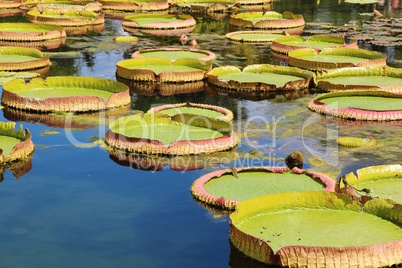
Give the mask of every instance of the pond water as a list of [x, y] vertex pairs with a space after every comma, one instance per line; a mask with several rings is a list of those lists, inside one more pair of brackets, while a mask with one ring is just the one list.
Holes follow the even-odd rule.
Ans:
[[[402, 156], [402, 123], [371, 123], [345, 122], [313, 113], [307, 109], [307, 104], [315, 95], [309, 94], [247, 97], [219, 92], [211, 88], [205, 88], [196, 93], [167, 96], [133, 86], [131, 106], [106, 113], [86, 115], [42, 117], [34, 114], [16, 114], [6, 109], [0, 110], [0, 121], [14, 121], [30, 130], [36, 147], [33, 156], [25, 165], [6, 171], [0, 184], [0, 242], [2, 246], [0, 267], [241, 267], [260, 267], [260, 264], [248, 260], [229, 244], [229, 216], [215, 213], [199, 205], [191, 196], [190, 187], [196, 178], [214, 169], [230, 166], [284, 165], [283, 158], [297, 149], [305, 155], [305, 168], [324, 173], [334, 178], [365, 166], [400, 163]], [[133, 156], [138, 162], [128, 161], [124, 157], [110, 154], [102, 144], [108, 120], [123, 115], [144, 112], [156, 105], [181, 102], [185, 101], [212, 104], [231, 109], [235, 114], [234, 126], [241, 139], [237, 151], [202, 157], [146, 159]], [[120, 20], [107, 18], [103, 30], [80, 35], [70, 35], [63, 46], [49, 51], [52, 63], [48, 76], [89, 76], [115, 79], [116, 62], [129, 58], [137, 49], [171, 45], [180, 46], [178, 35], [158, 36], [138, 34], [138, 43], [114, 43], [113, 37], [128, 34], [122, 29]], [[224, 38], [225, 33], [232, 31], [226, 16], [218, 20], [198, 16], [196, 28], [188, 37], [197, 39], [200, 48], [210, 50], [217, 55], [216, 66], [233, 65], [240, 67], [260, 63], [285, 64], [272, 56], [268, 45], [236, 44]], [[372, 13], [373, 5], [364, 6], [341, 3], [337, 0], [282, 0], [273, 3], [273, 10], [280, 12], [288, 10], [304, 15], [306, 22], [329, 22], [337, 26], [360, 20], [364, 13]], [[379, 146], [357, 149], [337, 148], [336, 136], [375, 137]], [[366, 47], [387, 53], [389, 66], [401, 67], [402, 55], [397, 46], [375, 46], [361, 44]], [[400, 17], [402, 3], [398, 1], [381, 1], [376, 7], [385, 17]], [[24, 17], [13, 16], [0, 18], [1, 22], [25, 21]], [[183, 164], [188, 167], [198, 165], [199, 169], [182, 171]], [[373, 20], [366, 16], [364, 20]]]

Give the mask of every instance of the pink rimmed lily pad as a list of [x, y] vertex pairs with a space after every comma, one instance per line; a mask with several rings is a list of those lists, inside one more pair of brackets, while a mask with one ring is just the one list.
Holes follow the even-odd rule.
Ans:
[[22, 5], [22, 1], [14, 0], [3, 0], [1, 1], [0, 2], [0, 9], [17, 9]]
[[227, 122], [207, 117], [181, 114], [170, 117], [166, 115], [158, 113], [147, 113], [143, 115], [135, 115], [122, 117], [109, 124], [109, 130], [106, 134], [105, 138], [105, 142], [112, 148], [132, 153], [148, 154], [152, 155], [189, 155], [208, 154], [228, 150], [236, 146], [238, 142], [237, 136], [233, 130], [231, 124]]
[[197, 103], [186, 102], [184, 103], [180, 103], [163, 105], [154, 107], [147, 112], [152, 113], [157, 112], [165, 114], [169, 116], [173, 116], [179, 114], [189, 114], [200, 115], [217, 119], [229, 122], [233, 120], [233, 112], [228, 109], [219, 106]]
[[266, 12], [247, 12], [235, 14], [230, 16], [229, 23], [234, 26], [250, 28], [255, 29], [286, 29], [300, 27], [304, 27], [305, 23], [303, 16], [299, 14], [293, 14], [292, 12], [286, 11], [282, 14], [277, 12], [271, 11]]
[[18, 42], [25, 41], [23, 42], [42, 41], [54, 39], [61, 39], [66, 37], [66, 33], [62, 27], [46, 25], [41, 25], [29, 23], [0, 23], [0, 41], [11, 41]]
[[80, 27], [90, 25], [95, 25], [104, 24], [104, 16], [91, 11], [83, 10], [70, 10], [70, 9], [65, 12], [58, 10], [46, 9], [40, 13], [38, 10], [31, 10], [27, 12], [27, 18], [30, 22], [39, 24], [52, 25], [64, 26], [71, 27]]
[[381, 67], [386, 66], [387, 55], [379, 52], [362, 49], [340, 48], [323, 48], [319, 53], [315, 49], [306, 48], [294, 50], [288, 53], [289, 58], [287, 63], [291, 66], [297, 67], [314, 71], [320, 71], [332, 69], [351, 67]]
[[402, 95], [383, 91], [360, 91], [355, 90], [351, 91], [334, 92], [323, 94], [312, 100], [308, 105], [309, 109], [322, 114], [326, 114], [346, 119], [370, 121], [385, 121], [402, 120]]
[[306, 38], [298, 35], [291, 36], [285, 36], [276, 38], [272, 43], [270, 47], [272, 51], [278, 53], [287, 55], [290, 52], [296, 49], [309, 48], [316, 50], [318, 52], [325, 48], [358, 48], [357, 42], [354, 40], [352, 40], [348, 43], [346, 43], [345, 38], [341, 36], [329, 35], [314, 35]]
[[314, 73], [294, 67], [269, 65], [270, 64], [257, 64], [253, 65], [249, 65], [242, 70], [234, 66], [228, 66], [218, 67], [213, 69], [207, 73], [207, 79], [208, 83], [218, 87], [234, 91], [252, 92], [255, 91], [296, 91], [305, 89], [309, 87], [314, 78]]
[[176, 15], [166, 14], [168, 15], [160, 14], [138, 14], [134, 15], [130, 15], [125, 17], [122, 21], [122, 26], [125, 27], [141, 30], [174, 30], [186, 28], [191, 28], [195, 26], [196, 22], [192, 16], [188, 15]]
[[401, 226], [402, 212], [402, 207], [390, 200], [380, 199], [372, 199], [363, 204], [349, 195], [323, 191], [291, 192], [267, 195], [246, 200], [238, 204], [235, 212], [230, 215], [230, 239], [233, 245], [247, 256], [266, 264], [290, 267], [384, 267], [400, 264], [402, 252], [402, 230]]
[[9, 163], [15, 161], [25, 158], [32, 154], [34, 150], [34, 145], [31, 139], [31, 134], [28, 129], [23, 130], [22, 124], [19, 129], [15, 130], [15, 122], [0, 122], [0, 165], [5, 163]]
[[339, 181], [340, 191], [345, 192], [349, 192], [358, 197], [365, 195], [375, 198], [381, 198], [390, 199], [402, 205], [402, 196], [399, 191], [402, 186], [402, 164], [396, 164], [394, 165], [390, 165], [370, 166], [356, 170], [356, 173], [353, 172], [343, 175]]
[[129, 59], [121, 61], [116, 64], [117, 68], [116, 74], [117, 76], [128, 80], [158, 83], [181, 83], [201, 81], [205, 78], [205, 73], [212, 67], [212, 63], [190, 58], [180, 58], [172, 62], [171, 59], [159, 57], [151, 57], [149, 58], [139, 58]]
[[290, 170], [286, 167], [250, 167], [248, 168], [233, 168], [214, 171], [206, 174], [200, 177], [192, 184], [191, 189], [192, 195], [197, 199], [209, 205], [223, 209], [234, 210], [241, 201], [254, 197], [269, 194], [292, 191], [323, 191], [335, 191], [335, 181], [325, 175], [296, 168]]
[[49, 55], [41, 52], [40, 50], [34, 48], [12, 47], [2, 46], [0, 49], [0, 71], [16, 71], [35, 70], [50, 67], [50, 62]]
[[402, 69], [385, 66], [384, 67], [370, 68], [361, 67], [361, 68], [356, 67], [350, 68], [344, 68], [329, 70], [322, 73], [318, 73], [316, 78], [317, 90], [321, 92], [343, 91], [348, 90], [379, 90], [402, 94]]
[[119, 0], [100, 0], [99, 3], [102, 4], [102, 9], [104, 10], [127, 11], [134, 12], [132, 11], [139, 12], [147, 12], [167, 10], [169, 9], [169, 3], [166, 1], [141, 1]]
[[41, 112], [83, 112], [104, 110], [122, 106], [129, 104], [131, 100], [128, 87], [122, 83], [107, 79], [90, 77], [57, 77], [39, 78], [34, 78], [27, 82], [23, 79], [15, 79], [3, 85], [2, 103], [7, 106], [17, 109]]
[[173, 62], [179, 58], [194, 58], [203, 61], [210, 62], [216, 59], [216, 55], [211, 51], [191, 48], [168, 47], [162, 48], [146, 49], [142, 49], [134, 52], [131, 57], [134, 58], [141, 58], [160, 57], [170, 58]]

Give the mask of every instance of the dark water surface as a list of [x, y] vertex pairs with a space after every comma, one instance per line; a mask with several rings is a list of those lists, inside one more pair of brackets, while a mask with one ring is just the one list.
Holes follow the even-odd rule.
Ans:
[[[367, 123], [345, 122], [312, 113], [307, 108], [307, 104], [314, 96], [309, 94], [294, 100], [280, 94], [273, 99], [248, 100], [241, 96], [229, 96], [211, 89], [197, 93], [172, 96], [161, 96], [156, 93], [146, 97], [143, 92], [133, 88], [131, 107], [105, 114], [82, 115], [66, 118], [54, 117], [52, 123], [44, 118], [27, 115], [17, 117], [6, 110], [0, 110], [0, 121], [16, 121], [31, 131], [36, 148], [25, 174], [16, 179], [9, 169], [0, 185], [0, 267], [235, 267], [252, 267], [261, 265], [246, 261], [229, 243], [229, 218], [209, 211], [195, 202], [189, 191], [193, 181], [208, 171], [225, 166], [256, 165], [283, 165], [283, 158], [294, 150], [301, 150], [305, 156], [305, 167], [328, 174], [335, 179], [341, 174], [372, 165], [400, 163], [402, 156], [402, 123]], [[218, 105], [231, 109], [235, 115], [235, 128], [242, 140], [236, 152], [201, 158], [169, 159], [151, 159], [158, 164], [134, 164], [110, 155], [100, 141], [107, 129], [107, 118], [144, 111], [156, 105], [185, 101], [199, 102]], [[139, 41], [134, 44], [114, 43], [113, 36], [129, 35], [123, 31], [119, 20], [107, 19], [104, 31], [68, 37], [65, 45], [50, 51], [52, 64], [48, 75], [92, 76], [115, 79], [116, 62], [130, 57], [134, 51], [143, 48], [172, 45], [179, 46], [178, 36], [162, 36], [138, 35]], [[273, 58], [268, 45], [250, 45], [232, 43], [223, 37], [229, 30], [228, 17], [218, 20], [199, 17], [196, 28], [188, 37], [196, 38], [201, 48], [210, 50], [217, 55], [216, 65], [235, 65], [239, 67], [260, 63], [283, 64]], [[273, 4], [273, 10], [280, 12], [287, 10], [303, 14], [307, 22], [329, 22], [339, 26], [359, 18], [361, 13], [372, 12], [373, 5], [365, 6], [340, 3], [336, 0], [304, 1], [282, 0]], [[338, 148], [335, 140], [338, 135], [363, 137], [371, 135], [380, 142], [375, 148], [353, 149]], [[396, 66], [402, 59], [401, 52], [393, 47], [377, 48], [389, 54], [388, 63]], [[385, 1], [384, 5], [375, 7], [387, 17], [399, 17], [401, 9], [391, 7], [391, 1]], [[176, 171], [179, 162], [205, 164], [206, 168], [189, 171]], [[24, 18], [1, 18], [1, 22], [25, 20]], [[63, 122], [76, 122], [64, 129]], [[213, 167], [214, 162], [222, 163]]]

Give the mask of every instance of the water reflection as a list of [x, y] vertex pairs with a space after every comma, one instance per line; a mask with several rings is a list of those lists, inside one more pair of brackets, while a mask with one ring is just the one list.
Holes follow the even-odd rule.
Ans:
[[6, 170], [10, 170], [14, 177], [14, 178], [19, 179], [30, 171], [31, 171], [32, 167], [32, 155], [29, 155], [27, 158], [13, 162], [5, 164], [1, 164], [0, 167], [0, 182], [3, 182], [5, 178], [4, 178]]

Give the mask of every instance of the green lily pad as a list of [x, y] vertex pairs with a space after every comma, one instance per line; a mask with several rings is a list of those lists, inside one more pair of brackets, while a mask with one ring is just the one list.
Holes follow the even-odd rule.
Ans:
[[399, 164], [395, 165], [389, 165], [371, 166], [356, 170], [356, 176], [353, 172], [346, 174], [340, 182], [340, 187], [352, 187], [361, 195], [366, 193], [371, 197], [376, 198], [380, 198], [391, 199], [397, 203], [402, 204], [402, 195], [400, 194], [400, 190], [402, 186], [402, 166]]
[[378, 52], [363, 49], [341, 48], [323, 48], [319, 53], [314, 49], [307, 49], [300, 49], [294, 50], [288, 53], [288, 64], [291, 66], [302, 68], [314, 71], [319, 71], [331, 69], [350, 67], [381, 67], [386, 66], [386, 54]]
[[347, 147], [364, 147], [373, 146], [377, 145], [377, 141], [371, 136], [364, 138], [354, 137], [350, 137], [345, 136], [341, 137], [338, 137], [337, 139], [337, 143], [342, 146]]
[[64, 12], [60, 10], [45, 9], [42, 13], [37, 10], [31, 10], [27, 12], [27, 18], [30, 22], [40, 24], [54, 25], [63, 26], [77, 27], [81, 26], [92, 25], [104, 24], [104, 16], [91, 11], [83, 10], [68, 10]]
[[136, 115], [123, 117], [116, 120], [109, 125], [109, 130], [106, 135], [105, 140], [108, 145], [113, 148], [136, 153], [166, 155], [188, 155], [206, 153], [213, 153], [230, 149], [237, 145], [237, 136], [233, 131], [231, 125], [227, 122], [206, 117], [180, 114], [172, 117], [158, 113], [148, 113], [143, 115]]
[[131, 100], [128, 87], [122, 83], [107, 79], [88, 77], [48, 77], [47, 79], [39, 78], [34, 78], [27, 83], [22, 79], [15, 79], [3, 85], [3, 90], [2, 101], [4, 105], [14, 108], [24, 110], [31, 110], [41, 112], [49, 112], [56, 111], [61, 112], [80, 111], [82, 112], [104, 110], [129, 104]]
[[234, 168], [215, 171], [206, 174], [197, 179], [191, 186], [191, 192], [195, 198], [209, 205], [231, 210], [236, 208], [236, 205], [241, 201], [251, 198], [264, 195], [292, 191], [320, 191], [325, 190], [330, 191], [334, 191], [335, 187], [335, 181], [325, 176], [325, 175], [302, 170], [295, 168], [291, 171], [285, 167], [263, 167], [259, 168]]
[[148, 113], [152, 113], [156, 112], [160, 113], [165, 114], [171, 117], [180, 114], [191, 114], [197, 116], [199, 115], [216, 119], [226, 121], [230, 121], [233, 119], [233, 115], [232, 111], [222, 107], [211, 105], [194, 103], [186, 102], [187, 103], [168, 104], [155, 107], [149, 110]]
[[238, 68], [234, 66], [228, 66], [218, 67], [213, 69], [207, 73], [207, 82], [215, 86], [231, 90], [240, 91], [248, 91], [252, 92], [257, 90], [262, 91], [301, 90], [309, 87], [311, 82], [315, 75], [311, 72], [292, 67], [284, 66], [278, 66], [266, 64], [256, 64], [254, 65], [250, 65], [246, 67], [242, 71]]
[[28, 23], [0, 23], [0, 41], [41, 41], [45, 40], [65, 38], [66, 34], [62, 27], [55, 26], [51, 25], [43, 25]]
[[0, 4], [0, 9], [17, 9], [21, 6], [22, 2], [20, 1], [12, 0], [14, 1], [1, 1]]
[[39, 50], [33, 48], [13, 47], [2, 46], [0, 49], [0, 71], [13, 71], [32, 70], [47, 67], [50, 65], [49, 55], [43, 53]]
[[159, 0], [153, 0], [149, 1], [149, 0], [136, 1], [130, 0], [99, 0], [101, 1], [97, 1], [102, 5], [102, 9], [105, 10], [128, 11], [144, 12], [153, 11], [157, 11], [168, 10], [169, 8], [169, 4], [167, 1]]
[[275, 30], [273, 31], [239, 31], [227, 33], [225, 36], [228, 39], [232, 41], [243, 43], [270, 43], [275, 39], [284, 36], [283, 30]]
[[264, 263], [289, 267], [317, 267], [331, 263], [334, 267], [342, 265], [349, 267], [365, 266], [370, 267], [381, 267], [399, 264], [402, 250], [402, 231], [401, 224], [402, 207], [396, 205], [391, 200], [375, 199], [369, 201], [362, 205], [358, 200], [345, 195], [322, 191], [291, 192], [267, 195], [246, 200], [238, 204], [235, 212], [230, 215], [231, 224], [230, 239], [234, 246], [248, 256]]
[[19, 160], [28, 156], [32, 154], [34, 150], [34, 145], [31, 139], [31, 135], [28, 129], [23, 130], [22, 124], [19, 129], [15, 130], [15, 122], [0, 122], [0, 165], [4, 163], [8, 163], [14, 161]]
[[172, 62], [169, 58], [155, 57], [149, 58], [137, 58], [124, 60], [117, 63], [117, 68], [116, 75], [122, 78], [130, 80], [149, 82], [172, 83], [181, 83], [195, 81], [200, 81], [204, 79], [206, 71], [207, 71], [211, 68], [212, 64], [204, 61], [190, 58], [180, 58]]
[[342, 68], [335, 70], [329, 70], [324, 73], [317, 74], [316, 81], [318, 91], [332, 91], [355, 90], [381, 90], [396, 93], [402, 93], [402, 69], [385, 66], [386, 67], [370, 68]]
[[33, 7], [33, 10], [36, 10], [42, 13], [44, 10], [48, 9], [64, 13], [68, 11], [69, 10], [79, 10], [79, 11], [83, 10], [98, 13], [102, 10], [102, 5], [97, 2], [92, 2], [85, 5], [81, 4], [69, 4], [60, 3], [44, 4], [38, 4]]
[[327, 35], [313, 35], [309, 37], [305, 38], [301, 36], [287, 36], [279, 37], [273, 41], [270, 47], [272, 51], [283, 54], [287, 54], [292, 51], [296, 49], [307, 48], [315, 49], [316, 51], [320, 51], [325, 48], [339, 48], [343, 47], [348, 48], [358, 48], [357, 42], [352, 39], [350, 43], [346, 43], [345, 39], [341, 36]]
[[283, 29], [301, 27], [305, 25], [305, 22], [303, 16], [299, 14], [293, 14], [292, 12], [286, 11], [282, 14], [277, 12], [271, 11], [266, 12], [244, 12], [236, 14], [230, 16], [229, 24], [236, 26], [257, 29]]
[[192, 58], [200, 60], [209, 62], [215, 60], [216, 57], [215, 54], [209, 51], [205, 50], [194, 49], [190, 48], [191, 49], [172, 47], [167, 47], [165, 48], [143, 49], [137, 51], [132, 54], [132, 58], [142, 58], [159, 57], [168, 58], [172, 60], [176, 60], [180, 58]]
[[153, 30], [172, 29], [189, 28], [195, 26], [196, 22], [192, 16], [188, 15], [182, 15], [160, 14], [138, 14], [134, 15], [130, 15], [125, 17], [122, 21], [122, 26], [138, 29], [149, 29]]
[[402, 120], [402, 94], [395, 94], [383, 91], [344, 91], [342, 92], [335, 92], [323, 94], [312, 100], [308, 105], [309, 109], [317, 112], [347, 119], [374, 121], [383, 121]]

